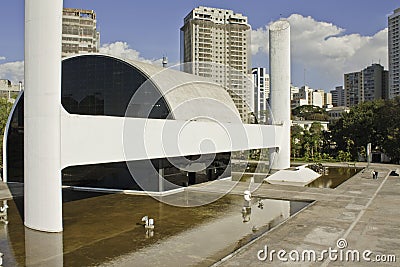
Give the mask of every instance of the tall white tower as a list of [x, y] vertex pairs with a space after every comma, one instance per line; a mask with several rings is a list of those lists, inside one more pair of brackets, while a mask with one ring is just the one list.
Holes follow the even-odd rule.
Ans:
[[290, 83], [291, 77], [290, 66], [290, 25], [288, 21], [284, 20], [279, 20], [270, 25], [269, 30], [269, 40], [270, 48], [269, 52], [270, 72], [270, 103], [273, 119], [272, 123], [283, 127], [281, 134], [276, 138], [280, 138], [278, 149], [271, 149], [270, 154], [271, 164], [270, 168], [273, 170], [278, 170], [285, 169], [290, 167]]
[[62, 24], [62, 14], [63, 0], [25, 0], [25, 81], [24, 104], [24, 176], [25, 226], [35, 230], [50, 232], [62, 232], [62, 209], [60, 151], [60, 126], [61, 86], [61, 46]]

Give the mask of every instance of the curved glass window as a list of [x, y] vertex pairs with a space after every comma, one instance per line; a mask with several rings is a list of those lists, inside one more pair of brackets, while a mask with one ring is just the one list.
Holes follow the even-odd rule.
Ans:
[[[88, 115], [123, 116], [146, 118], [163, 119], [169, 118], [170, 110], [166, 102], [156, 87], [141, 71], [129, 64], [119, 59], [101, 55], [87, 55], [69, 58], [62, 61], [62, 104], [66, 111], [72, 114]], [[131, 103], [131, 99], [136, 92], [144, 97], [135, 96], [135, 101]], [[129, 104], [133, 106], [129, 108], [129, 114], [126, 113]]]
[[6, 150], [7, 164], [7, 180], [10, 182], [23, 182], [24, 168], [24, 99], [22, 94], [17, 103], [12, 116], [9, 127], [7, 134], [7, 146]]

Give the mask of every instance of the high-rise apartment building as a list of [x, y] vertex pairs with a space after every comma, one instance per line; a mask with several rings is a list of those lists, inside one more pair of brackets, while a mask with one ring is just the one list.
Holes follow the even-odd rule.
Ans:
[[364, 101], [364, 96], [362, 88], [362, 72], [352, 72], [354, 73], [350, 73], [344, 74], [344, 82], [345, 102], [345, 106], [350, 107], [354, 106]]
[[100, 34], [97, 29], [96, 13], [92, 10], [84, 10], [80, 9], [64, 8], [63, 10], [62, 27], [62, 57], [64, 57], [76, 54], [82, 54], [94, 52], [98, 52], [100, 44]]
[[250, 36], [251, 28], [248, 22], [247, 17], [229, 10], [205, 7], [201, 6], [192, 10], [184, 19], [184, 24], [181, 30], [181, 62], [184, 63], [183, 71], [201, 76], [208, 77], [213, 81], [219, 83], [227, 89], [234, 101], [244, 121], [247, 121], [250, 111], [248, 106], [252, 101], [252, 88], [250, 72]]
[[334, 89], [336, 90], [331, 90], [330, 92], [332, 95], [332, 104], [334, 107], [345, 106], [346, 106], [345, 95], [344, 89], [343, 86], [338, 86]]
[[389, 73], [389, 98], [393, 98], [400, 95], [400, 8], [394, 10], [392, 15], [388, 17], [388, 43]]
[[362, 71], [363, 73], [363, 83], [364, 97], [364, 101], [372, 101], [376, 99], [382, 99], [384, 95], [386, 90], [385, 86], [386, 84], [384, 81], [385, 77], [384, 73], [385, 73], [384, 67], [379, 64], [371, 64], [373, 65], [369, 66]]
[[256, 117], [259, 122], [263, 123], [267, 122], [268, 116], [267, 111], [268, 113], [268, 102], [270, 90], [270, 78], [266, 68], [253, 68], [252, 73], [254, 88], [254, 103], [252, 108]]
[[344, 82], [345, 86], [344, 90], [346, 103], [345, 104], [348, 108], [356, 105], [365, 101], [370, 101], [383, 98], [387, 95], [388, 87], [387, 89], [388, 81], [387, 83], [388, 75], [386, 70], [379, 64], [373, 64], [358, 72], [348, 73], [344, 75]]

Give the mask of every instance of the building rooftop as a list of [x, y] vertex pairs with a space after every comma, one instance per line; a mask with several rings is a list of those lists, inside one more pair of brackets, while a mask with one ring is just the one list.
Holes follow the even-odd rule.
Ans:
[[63, 16], [73, 16], [85, 18], [96, 19], [96, 14], [94, 10], [89, 10], [73, 8], [63, 8]]
[[247, 25], [248, 21], [247, 17], [239, 13], [234, 13], [234, 10], [230, 10], [200, 6], [190, 11], [188, 15], [184, 19], [184, 24], [193, 19], [206, 20], [211, 21], [215, 23], [222, 24], [240, 24]]

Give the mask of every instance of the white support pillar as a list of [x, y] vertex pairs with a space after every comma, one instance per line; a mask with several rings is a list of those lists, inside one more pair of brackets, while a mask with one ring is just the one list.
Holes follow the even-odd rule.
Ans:
[[288, 21], [284, 20], [279, 20], [270, 25], [269, 30], [269, 42], [270, 48], [269, 52], [270, 74], [270, 102], [273, 118], [273, 124], [282, 125], [283, 129], [280, 136], [276, 137], [279, 139], [279, 149], [272, 149], [270, 153], [270, 157], [273, 161], [270, 167], [273, 170], [278, 170], [285, 169], [290, 167], [290, 84], [291, 77], [290, 62], [290, 25]]
[[60, 154], [60, 116], [61, 94], [61, 46], [62, 24], [62, 14], [63, 0], [25, 0], [25, 82], [24, 105], [24, 166], [25, 220], [25, 226], [35, 230], [50, 232], [62, 232], [62, 208]]

